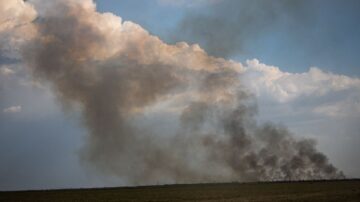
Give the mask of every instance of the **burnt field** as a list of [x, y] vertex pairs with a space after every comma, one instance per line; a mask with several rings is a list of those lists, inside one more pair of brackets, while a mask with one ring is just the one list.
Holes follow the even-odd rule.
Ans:
[[163, 201], [260, 201], [318, 201], [334, 201], [338, 202], [349, 201], [356, 202], [360, 201], [360, 180], [319, 181], [287, 182], [272, 182], [250, 183], [235, 183], [203, 184], [171, 185], [131, 187], [111, 188], [81, 189], [48, 190], [38, 191], [24, 191], [0, 192], [0, 202], [5, 201], [13, 202], [22, 201], [51, 201], [55, 202], [72, 201]]

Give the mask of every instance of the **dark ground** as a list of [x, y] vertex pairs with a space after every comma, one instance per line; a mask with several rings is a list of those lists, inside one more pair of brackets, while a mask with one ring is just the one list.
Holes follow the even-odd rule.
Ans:
[[207, 184], [175, 185], [154, 186], [134, 187], [115, 188], [52, 190], [44, 191], [28, 191], [0, 192], [0, 202], [16, 202], [20, 201], [25, 202], [31, 201], [42, 202], [53, 202], [76, 201], [80, 202], [97, 201], [158, 201], [224, 201], [228, 202], [233, 201], [241, 201], [252, 202], [267, 201], [271, 202], [296, 201], [337, 202], [343, 202], [347, 201], [356, 202], [360, 202], [360, 180], [341, 180], [337, 181], [316, 181], [294, 182], [276, 182], [254, 183], [239, 183]]

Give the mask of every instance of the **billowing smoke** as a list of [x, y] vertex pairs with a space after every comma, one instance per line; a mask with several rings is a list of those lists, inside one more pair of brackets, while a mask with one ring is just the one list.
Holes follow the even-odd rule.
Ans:
[[222, 0], [217, 3], [209, 4], [206, 12], [198, 12], [196, 9], [188, 11], [178, 27], [171, 36], [172, 40], [178, 41], [183, 40], [190, 41], [194, 43], [200, 43], [209, 54], [224, 57], [232, 56], [237, 53], [242, 53], [246, 50], [247, 41], [257, 39], [257, 37], [266, 35], [267, 31], [272, 31], [278, 29], [282, 26], [285, 33], [291, 33], [291, 36], [297, 36], [301, 35], [298, 40], [309, 32], [309, 28], [314, 24], [315, 18], [313, 11], [313, 2], [305, 1], [273, 0], [274, 1], [254, 0], [249, 1], [243, 0]]
[[308, 139], [295, 139], [286, 128], [269, 123], [264, 125], [257, 124], [254, 118], [256, 111], [253, 97], [241, 84], [243, 68], [241, 64], [220, 58], [211, 57], [197, 45], [189, 45], [183, 42], [175, 45], [168, 45], [139, 26], [131, 22], [121, 22], [120, 18], [109, 13], [98, 13], [92, 0], [62, 0], [46, 1], [34, 0], [29, 3], [33, 4], [39, 15], [33, 23], [36, 34], [21, 51], [23, 60], [31, 69], [35, 78], [50, 83], [63, 105], [69, 108], [81, 108], [83, 123], [89, 130], [86, 142], [81, 154], [82, 159], [101, 172], [119, 177], [130, 184], [179, 183], [229, 181], [290, 180], [336, 178], [344, 177], [342, 173], [329, 163], [327, 157], [315, 148], [315, 141]]

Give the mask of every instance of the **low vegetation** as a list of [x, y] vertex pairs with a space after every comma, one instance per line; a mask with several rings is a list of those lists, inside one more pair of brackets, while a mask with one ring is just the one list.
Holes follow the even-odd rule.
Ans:
[[79, 202], [98, 201], [105, 201], [109, 202], [116, 201], [208, 201], [220, 201], [229, 202], [233, 201], [260, 202], [281, 202], [285, 201], [300, 202], [310, 201], [323, 202], [346, 202], [344, 201], [356, 202], [360, 202], [360, 180], [340, 180], [336, 181], [315, 181], [293, 182], [275, 182], [253, 183], [234, 183], [212, 184], [167, 185], [159, 186], [128, 187], [118, 188], [80, 189], [55, 190], [39, 191], [26, 191], [0, 192], [0, 202], [18, 202], [16, 201], [26, 202], [34, 201], [41, 202], [50, 201], [54, 202], [75, 201]]

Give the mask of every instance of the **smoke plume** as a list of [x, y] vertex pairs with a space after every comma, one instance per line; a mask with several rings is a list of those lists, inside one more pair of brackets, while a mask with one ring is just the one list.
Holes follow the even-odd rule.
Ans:
[[[241, 84], [243, 68], [240, 63], [210, 56], [197, 45], [189, 45], [183, 42], [172, 45], [166, 44], [136, 24], [126, 21], [110, 13], [98, 13], [92, 0], [63, 0], [45, 1], [36, 0], [25, 3], [34, 5], [38, 15], [33, 24], [36, 34], [21, 51], [23, 60], [31, 69], [35, 78], [49, 83], [63, 105], [72, 108], [80, 107], [84, 124], [89, 131], [80, 157], [100, 172], [119, 177], [130, 184], [179, 183], [229, 181], [295, 180], [334, 178], [344, 177], [342, 173], [329, 163], [327, 157], [316, 149], [314, 140], [308, 139], [297, 139], [284, 127], [272, 124], [258, 125], [255, 120], [256, 108], [253, 97]], [[162, 125], [168, 123], [165, 119], [173, 120], [169, 126]], [[148, 124], [149, 120], [157, 124]]]
[[229, 0], [223, 0], [215, 4], [209, 4], [206, 12], [198, 12], [197, 9], [188, 11], [180, 23], [178, 27], [171, 36], [172, 40], [179, 41], [183, 40], [190, 41], [194, 43], [200, 43], [209, 54], [224, 57], [232, 56], [237, 53], [243, 53], [247, 42], [258, 37], [272, 29], [278, 29], [280, 24], [286, 28], [284, 31], [292, 36], [297, 36], [302, 33], [298, 40], [303, 37], [305, 32], [308, 32], [311, 24], [317, 24], [312, 22], [316, 20], [312, 11], [312, 2], [308, 1], [299, 1], [277, 0], [269, 1], [257, 0], [247, 1], [239, 0], [235, 1]]

